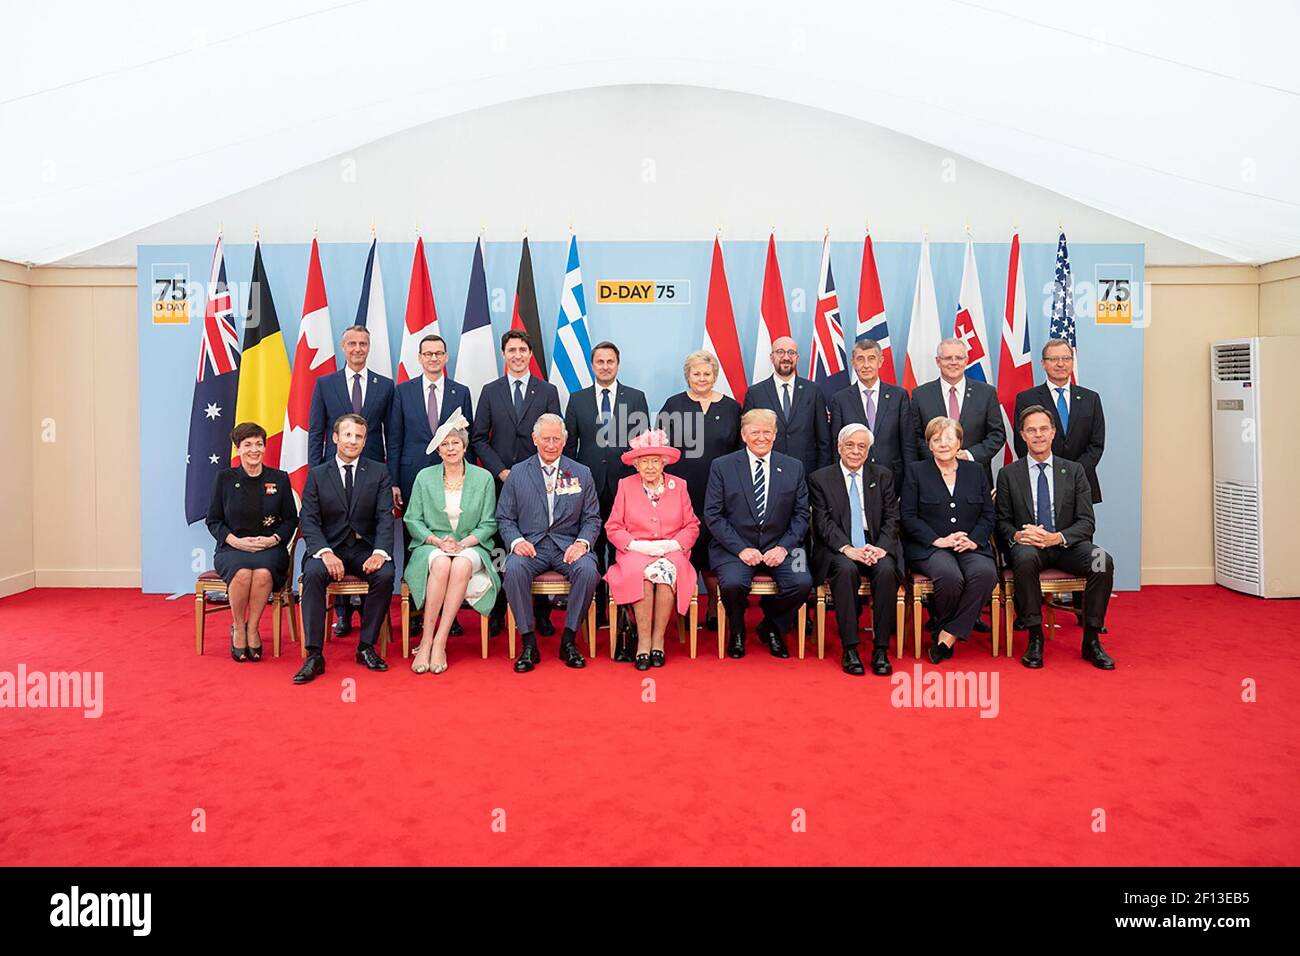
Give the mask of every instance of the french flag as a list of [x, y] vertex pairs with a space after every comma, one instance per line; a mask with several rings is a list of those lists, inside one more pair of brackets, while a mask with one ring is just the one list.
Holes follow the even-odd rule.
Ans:
[[483, 242], [481, 236], [477, 241], [471, 266], [470, 279], [460, 339], [458, 344], [455, 380], [470, 388], [472, 403], [476, 407], [482, 387], [498, 377], [497, 354], [493, 337], [486, 280]]

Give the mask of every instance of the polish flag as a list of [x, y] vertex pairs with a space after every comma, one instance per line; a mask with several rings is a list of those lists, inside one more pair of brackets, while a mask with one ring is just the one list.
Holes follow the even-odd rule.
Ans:
[[718, 360], [721, 370], [716, 386], [719, 391], [743, 404], [747, 389], [742, 356], [726, 276], [720, 241], [715, 237], [708, 293], [703, 349], [713, 354]]
[[424, 249], [422, 237], [416, 243], [407, 302], [399, 365], [396, 382], [400, 383], [420, 376], [424, 372], [418, 358], [419, 342], [427, 334], [439, 334], [438, 321]]
[[937, 302], [930, 259], [929, 245], [927, 236], [922, 242], [909, 331], [903, 385], [910, 393], [919, 385], [938, 378], [938, 370], [935, 359], [942, 336], [940, 330]]
[[772, 376], [774, 372], [770, 357], [772, 342], [781, 337], [791, 335], [788, 315], [775, 245], [774, 232], [769, 238], [755, 354], [750, 383], [756, 383]]
[[337, 371], [333, 335], [320, 262], [318, 244], [314, 237], [311, 249], [302, 316], [298, 334], [283, 427], [283, 440], [279, 467], [288, 473], [296, 496], [300, 499], [306, 482], [308, 468], [309, 420], [311, 400], [317, 379]]

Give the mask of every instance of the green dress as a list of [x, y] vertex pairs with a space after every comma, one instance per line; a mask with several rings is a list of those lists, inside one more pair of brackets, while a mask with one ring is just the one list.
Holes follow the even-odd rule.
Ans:
[[403, 577], [411, 592], [413, 607], [423, 607], [428, 573], [429, 555], [435, 546], [423, 543], [430, 535], [444, 537], [451, 535], [460, 540], [472, 535], [480, 542], [472, 548], [479, 553], [491, 584], [489, 590], [472, 605], [480, 614], [488, 614], [493, 608], [500, 585], [500, 579], [489, 549], [497, 529], [495, 484], [492, 475], [482, 467], [466, 464], [464, 483], [461, 493], [461, 514], [456, 529], [452, 528], [446, 514], [442, 463], [421, 469], [415, 480], [403, 520], [411, 536], [411, 550]]

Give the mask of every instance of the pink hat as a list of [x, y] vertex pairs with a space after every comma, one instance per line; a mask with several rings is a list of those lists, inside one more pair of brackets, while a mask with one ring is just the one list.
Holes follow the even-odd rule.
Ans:
[[651, 430], [634, 437], [629, 444], [629, 450], [621, 455], [621, 459], [624, 464], [631, 465], [639, 458], [650, 456], [660, 456], [664, 458], [666, 464], [674, 464], [681, 458], [681, 452], [669, 444], [668, 437], [663, 430]]

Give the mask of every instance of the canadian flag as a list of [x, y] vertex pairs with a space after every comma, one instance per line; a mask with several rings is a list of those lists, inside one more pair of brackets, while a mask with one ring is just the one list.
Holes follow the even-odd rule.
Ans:
[[287, 472], [296, 495], [300, 500], [306, 482], [308, 467], [308, 432], [311, 400], [317, 378], [336, 372], [333, 337], [317, 242], [313, 237], [301, 323], [298, 334], [284, 420], [280, 467]]
[[422, 237], [417, 239], [412, 268], [396, 383], [400, 383], [420, 376], [424, 372], [418, 358], [419, 342], [425, 335], [438, 334], [438, 321], [424, 249]]

